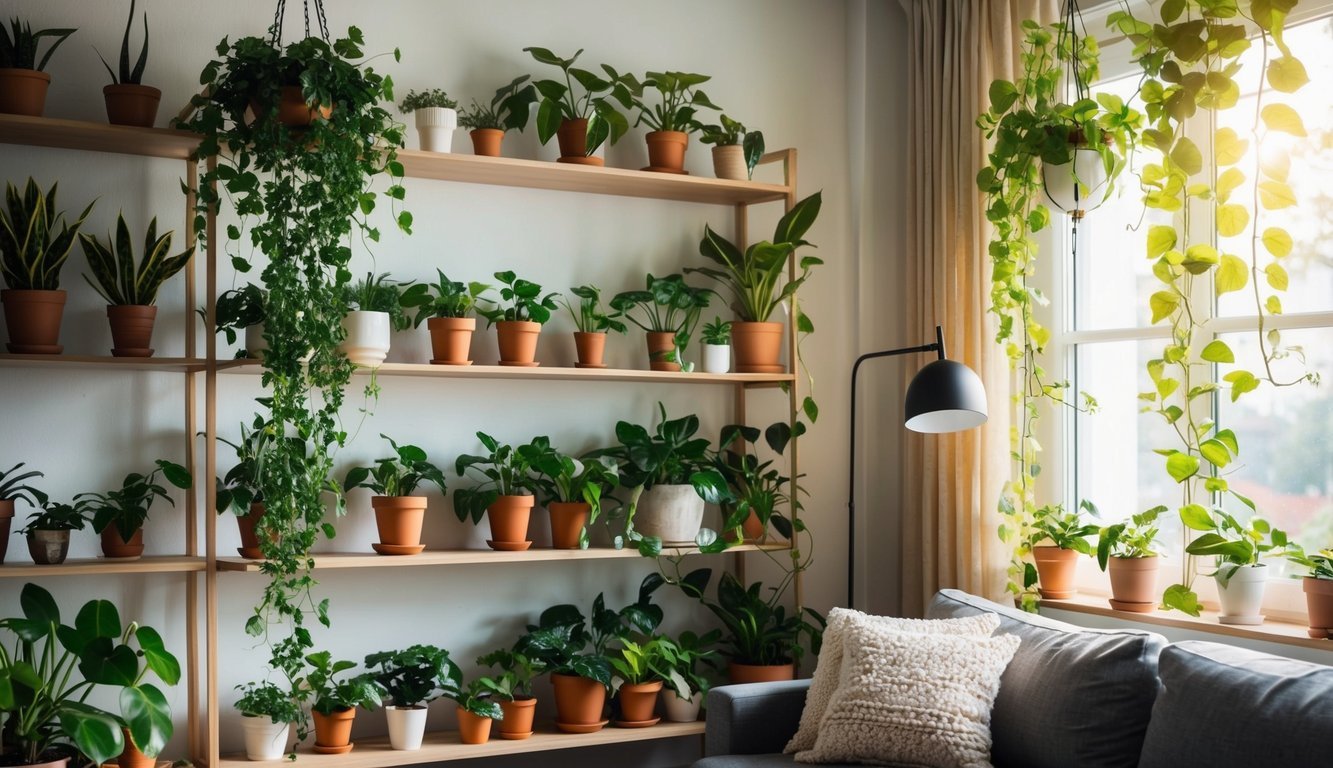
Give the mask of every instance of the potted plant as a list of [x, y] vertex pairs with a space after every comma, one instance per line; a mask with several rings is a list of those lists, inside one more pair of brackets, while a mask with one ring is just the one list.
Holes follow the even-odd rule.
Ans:
[[[52, 55], [62, 42], [74, 33], [75, 29], [49, 29], [33, 32], [29, 23], [13, 17], [7, 30], [0, 24], [0, 113], [41, 117], [44, 111], [45, 101], [51, 78], [44, 70]], [[44, 37], [53, 39], [39, 63], [37, 59], [39, 41]]]
[[[247, 284], [241, 288], [228, 290], [219, 295], [215, 303], [215, 332], [223, 334], [229, 344], [234, 344], [243, 332], [244, 347], [236, 356], [259, 359], [268, 345], [264, 337], [264, 310], [267, 296], [264, 290], [253, 284]], [[196, 311], [202, 318], [205, 311], [201, 308]]]
[[[654, 636], [639, 643], [629, 639], [622, 639], [619, 653], [609, 656], [609, 662], [614, 672], [613, 684], [616, 694], [619, 716], [615, 723], [618, 727], [627, 728], [648, 727], [659, 722], [660, 718], [654, 716], [658, 696], [666, 681], [679, 677], [674, 666], [680, 650], [667, 638]], [[673, 686], [679, 689], [687, 686], [683, 679], [673, 680]]]
[[7, 552], [12, 523], [15, 513], [15, 501], [22, 499], [33, 507], [40, 507], [48, 501], [46, 493], [24, 482], [35, 477], [44, 477], [44, 473], [33, 470], [21, 473], [17, 471], [23, 467], [25, 463], [21, 462], [8, 470], [0, 471], [0, 565], [2, 565]]
[[550, 517], [553, 549], [586, 549], [589, 544], [587, 527], [596, 521], [601, 513], [601, 498], [617, 484], [618, 475], [615, 461], [609, 457], [591, 458], [585, 462], [560, 453], [549, 446], [548, 438], [540, 437], [533, 440], [536, 449], [531, 457], [531, 468], [536, 474], [535, 483]]
[[476, 156], [500, 157], [503, 137], [507, 131], [515, 129], [522, 131], [528, 122], [531, 104], [537, 100], [536, 88], [531, 84], [524, 85], [529, 79], [529, 75], [522, 75], [497, 90], [488, 107], [480, 104], [474, 99], [471, 108], [463, 111], [459, 117], [459, 126], [469, 130]]
[[489, 452], [487, 456], [459, 455], [455, 465], [456, 474], [464, 478], [468, 469], [482, 477], [482, 483], [476, 487], [456, 489], [454, 493], [454, 510], [460, 522], [471, 520], [474, 525], [479, 523], [484, 513], [488, 519], [492, 538], [486, 542], [493, 549], [504, 551], [520, 551], [528, 549], [532, 542], [527, 539], [528, 524], [535, 497], [536, 479], [531, 473], [533, 457], [550, 443], [546, 438], [537, 438], [528, 445], [513, 446], [502, 444], [483, 432], [478, 432], [477, 437]]
[[[645, 124], [651, 129], [646, 136], [650, 164], [642, 170], [671, 173], [683, 173], [684, 156], [688, 146], [689, 135], [701, 130], [702, 124], [694, 117], [700, 108], [719, 110], [697, 86], [711, 80], [710, 76], [690, 73], [668, 71], [646, 73], [642, 82], [629, 72], [622, 75], [618, 82], [628, 91], [630, 101], [640, 112], [635, 125]], [[650, 88], [658, 92], [658, 103], [651, 104], [644, 100], [644, 93]]]
[[372, 491], [371, 505], [375, 512], [380, 543], [371, 545], [380, 555], [412, 555], [420, 553], [424, 548], [420, 541], [427, 501], [424, 497], [410, 495], [423, 483], [432, 483], [443, 493], [447, 493], [445, 477], [441, 470], [429, 462], [425, 451], [414, 445], [399, 445], [386, 435], [380, 434], [393, 448], [394, 455], [376, 460], [376, 465], [369, 467], [355, 467], [347, 473], [343, 486], [345, 490], [362, 487]]
[[701, 129], [701, 143], [714, 145], [712, 153], [714, 171], [717, 178], [743, 181], [751, 179], [754, 170], [764, 153], [765, 146], [763, 134], [759, 131], [748, 131], [743, 124], [722, 113], [719, 124], [704, 125]]
[[1306, 596], [1308, 625], [1308, 635], [1313, 638], [1333, 638], [1333, 549], [1326, 548], [1315, 554], [1306, 554], [1302, 551], [1296, 550], [1289, 553], [1288, 559], [1309, 569], [1309, 573], [1303, 579], [1303, 590]]
[[1080, 555], [1093, 555], [1093, 548], [1087, 537], [1099, 534], [1099, 526], [1084, 521], [1081, 512], [1086, 512], [1094, 518], [1098, 516], [1097, 508], [1088, 500], [1082, 500], [1077, 510], [1066, 511], [1062, 504], [1046, 505], [1035, 510], [1031, 533], [1027, 543], [1035, 562], [1041, 597], [1049, 599], [1067, 599], [1075, 594], [1074, 578], [1077, 559]]
[[437, 269], [439, 279], [436, 284], [420, 283], [412, 285], [404, 290], [401, 300], [403, 307], [417, 307], [414, 323], [417, 327], [425, 319], [430, 335], [433, 355], [430, 363], [444, 365], [470, 365], [470, 345], [477, 318], [469, 316], [478, 298], [492, 286], [477, 282], [464, 283], [451, 281], [442, 271]]
[[45, 500], [38, 511], [31, 513], [25, 526], [17, 532], [26, 536], [29, 554], [35, 564], [54, 565], [63, 563], [68, 555], [71, 530], [82, 530], [88, 521], [82, 510], [73, 505]]
[[91, 203], [71, 226], [65, 220], [64, 213], [56, 208], [58, 183], [52, 185], [49, 192], [42, 192], [30, 177], [21, 195], [13, 184], [7, 184], [5, 209], [0, 209], [0, 275], [4, 278], [6, 289], [0, 293], [10, 338], [7, 348], [13, 354], [60, 354], [64, 349], [58, 342], [66, 291], [59, 289], [59, 277], [79, 230], [92, 207]]
[[567, 297], [563, 297], [564, 305], [574, 320], [576, 328], [574, 337], [578, 360], [576, 368], [605, 368], [604, 353], [608, 330], [623, 334], [628, 327], [618, 320], [619, 311], [608, 315], [600, 308], [600, 289], [593, 285], [570, 287], [570, 293], [579, 300], [576, 308]]
[[136, 62], [131, 69], [129, 41], [135, 9], [135, 0], [131, 0], [131, 6], [121, 47], [117, 74], [99, 53], [99, 57], [107, 70], [112, 82], [103, 88], [103, 92], [109, 124], [151, 128], [155, 124], [162, 91], [154, 87], [141, 85], [148, 52], [148, 33], [146, 11], [143, 17], [144, 43]]
[[[80, 608], [75, 626], [63, 625], [57, 601], [44, 589], [28, 582], [21, 590], [19, 602], [23, 616], [0, 620], [0, 628], [12, 637], [13, 645], [0, 643], [0, 680], [4, 680], [5, 747], [15, 753], [22, 765], [63, 768], [70, 756], [68, 744], [98, 766], [128, 751], [131, 759], [138, 750], [151, 766], [173, 733], [171, 708], [162, 690], [144, 679], [150, 672], [165, 684], [173, 687], [180, 678], [180, 662], [164, 647], [160, 634], [151, 627], [133, 622], [123, 628], [115, 604], [101, 599], [90, 600]], [[107, 711], [87, 702], [88, 694], [100, 688], [119, 692], [119, 712]]]
[[130, 234], [123, 215], [118, 215], [115, 235], [104, 242], [93, 236], [81, 232], [79, 238], [92, 275], [84, 274], [84, 278], [107, 303], [107, 315], [111, 328], [113, 344], [112, 356], [152, 357], [151, 340], [157, 309], [155, 301], [161, 285], [187, 266], [193, 253], [192, 247], [176, 255], [170, 255], [173, 231], [157, 237], [156, 217], [149, 224], [145, 238], [142, 260], [136, 260]]
[[501, 271], [493, 275], [502, 284], [499, 290], [501, 302], [494, 302], [490, 309], [480, 309], [479, 313], [487, 318], [488, 324], [496, 326], [501, 366], [535, 367], [540, 364], [535, 361], [537, 343], [542, 327], [551, 318], [551, 312], [557, 308], [555, 291], [541, 296], [541, 286], [517, 277], [513, 271]]
[[[262, 559], [259, 535], [265, 510], [262, 479], [267, 475], [267, 464], [273, 453], [273, 448], [276, 441], [272, 424], [257, 414], [250, 429], [241, 423], [239, 442], [234, 443], [219, 436], [218, 440], [233, 448], [238, 462], [221, 478], [216, 481], [216, 510], [219, 515], [230, 513], [236, 518], [241, 542], [238, 552], [243, 558]], [[298, 438], [282, 438], [293, 444], [300, 442]], [[269, 536], [275, 535], [271, 530]]]
[[[651, 370], [678, 371], [682, 368], [683, 355], [702, 310], [708, 306], [713, 291], [688, 286], [680, 274], [674, 274], [659, 278], [649, 273], [646, 279], [646, 290], [620, 292], [610, 302], [611, 307], [627, 319], [647, 332], [647, 341]], [[641, 317], [630, 314], [637, 309]]]
[[530, 658], [517, 650], [500, 649], [478, 658], [477, 665], [499, 668], [499, 674], [481, 678], [482, 684], [498, 698], [503, 717], [500, 721], [499, 737], [508, 740], [524, 740], [532, 736], [536, 701], [531, 687], [535, 676], [546, 671], [543, 662]]
[[1186, 528], [1201, 533], [1186, 546], [1187, 554], [1197, 556], [1216, 556], [1217, 570], [1212, 574], [1217, 583], [1220, 606], [1219, 623], [1230, 625], [1258, 625], [1263, 623], [1262, 604], [1268, 576], [1268, 566], [1260, 560], [1266, 556], [1286, 556], [1294, 550], [1285, 532], [1272, 527], [1268, 521], [1256, 515], [1244, 523], [1220, 508], [1207, 509], [1197, 504], [1188, 504], [1180, 509], [1180, 517]]
[[1168, 509], [1164, 506], [1159, 506], [1139, 514], [1133, 515], [1130, 520], [1101, 528], [1098, 541], [1097, 556], [1099, 567], [1104, 571], [1109, 571], [1112, 593], [1109, 603], [1116, 610], [1141, 613], [1152, 612], [1158, 603], [1157, 575], [1158, 571], [1158, 553], [1155, 548], [1158, 533], [1157, 522], [1159, 515]]
[[376, 367], [385, 361], [391, 344], [390, 335], [392, 330], [405, 330], [412, 325], [401, 303], [402, 283], [389, 279], [387, 272], [376, 275], [369, 273], [360, 282], [348, 288], [347, 304], [350, 308], [342, 322], [345, 337], [338, 347], [354, 365]]
[[779, 362], [783, 324], [770, 321], [770, 317], [782, 304], [795, 296], [797, 290], [810, 276], [812, 267], [823, 264], [819, 258], [807, 256], [798, 260], [799, 276], [782, 282], [788, 275], [789, 260], [798, 247], [811, 245], [802, 238], [819, 215], [823, 194], [818, 192], [798, 202], [779, 221], [772, 239], [754, 243], [743, 251], [707, 226], [700, 247], [700, 254], [721, 267], [686, 267], [686, 273], [698, 272], [716, 280], [730, 290], [733, 298], [732, 307], [738, 317], [731, 327], [736, 356], [736, 371], [743, 373], [780, 373], [785, 370]]
[[[617, 109], [611, 99], [615, 98], [625, 108], [629, 108], [628, 94], [623, 87], [617, 88], [619, 76], [611, 67], [601, 65], [609, 79], [604, 79], [591, 71], [572, 67], [584, 50], [579, 50], [569, 59], [560, 58], [546, 48], [528, 47], [523, 49], [540, 63], [558, 67], [564, 75], [564, 82], [553, 80], [536, 80], [533, 84], [540, 95], [538, 103], [537, 126], [539, 140], [545, 146], [554, 135], [558, 137], [560, 152], [559, 162], [602, 166], [605, 160], [592, 154], [606, 141], [613, 146], [628, 129], [628, 121]], [[582, 96], [576, 94], [574, 84], [576, 80], [582, 89]]]
[[241, 694], [234, 706], [242, 715], [246, 754], [248, 759], [254, 761], [278, 760], [286, 750], [290, 736], [292, 724], [301, 718], [300, 707], [289, 691], [283, 689], [272, 683], [249, 683], [237, 687]]
[[[724, 528], [730, 541], [754, 541], [762, 538], [771, 523], [785, 538], [793, 539], [793, 520], [780, 511], [783, 506], [798, 512], [804, 507], [794, 495], [792, 479], [782, 474], [775, 465], [776, 459], [761, 461], [754, 449], [760, 437], [759, 429], [743, 425], [728, 425], [721, 430], [715, 465], [727, 483], [728, 493], [722, 503]], [[776, 422], [765, 429], [763, 434], [767, 447], [780, 458], [792, 438], [804, 433], [804, 426], [799, 421], [795, 430], [785, 422]]]
[[381, 692], [372, 675], [367, 673], [339, 678], [339, 674], [354, 668], [356, 663], [346, 660], [334, 661], [329, 651], [319, 651], [305, 655], [307, 669], [297, 685], [302, 699], [310, 698], [316, 737], [314, 751], [318, 754], [344, 754], [354, 748], [350, 738], [352, 725], [358, 705], [372, 710], [381, 704]]
[[143, 552], [143, 526], [147, 519], [149, 510], [156, 499], [161, 499], [174, 506], [174, 502], [158, 479], [159, 473], [174, 487], [185, 490], [191, 488], [192, 480], [189, 471], [181, 465], [160, 459], [155, 462], [156, 468], [147, 474], [131, 473], [124, 478], [121, 488], [102, 493], [90, 492], [77, 494], [74, 498], [75, 504], [86, 517], [90, 517], [94, 531], [101, 535], [103, 553], [108, 558], [138, 558]]
[[488, 680], [483, 679], [475, 679], [466, 686], [460, 686], [447, 695], [456, 702], [456, 711], [460, 742], [464, 744], [474, 745], [488, 742], [493, 721], [502, 720], [504, 716], [501, 706], [493, 699]]
[[668, 662], [674, 674], [666, 678], [668, 685], [662, 692], [665, 716], [669, 722], [696, 722], [703, 702], [710, 687], [709, 679], [699, 670], [701, 665], [716, 670], [719, 653], [713, 648], [722, 638], [721, 630], [713, 629], [701, 636], [689, 630], [682, 632], [674, 641], [676, 652], [673, 659]]
[[731, 352], [730, 341], [730, 322], [722, 320], [719, 316], [712, 321], [704, 324], [701, 331], [701, 338], [703, 351], [702, 368], [705, 373], [724, 374], [729, 372]]
[[366, 656], [364, 663], [391, 703], [385, 706], [391, 749], [413, 751], [419, 749], [423, 739], [429, 703], [448, 691], [457, 690], [461, 680], [461, 672], [446, 650], [435, 646], [418, 644], [402, 650], [378, 652]]
[[411, 90], [399, 105], [399, 109], [405, 114], [414, 113], [420, 141], [420, 150], [429, 152], [450, 153], [453, 133], [458, 126], [457, 101], [449, 97], [443, 89], [433, 89], [428, 91]]

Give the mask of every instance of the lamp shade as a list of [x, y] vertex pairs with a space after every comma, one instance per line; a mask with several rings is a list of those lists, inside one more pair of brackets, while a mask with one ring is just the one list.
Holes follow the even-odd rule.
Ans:
[[944, 433], [976, 428], [987, 420], [988, 414], [985, 390], [977, 374], [964, 364], [948, 359], [938, 359], [924, 366], [911, 381], [905, 397], [905, 426], [914, 431], [926, 433]]

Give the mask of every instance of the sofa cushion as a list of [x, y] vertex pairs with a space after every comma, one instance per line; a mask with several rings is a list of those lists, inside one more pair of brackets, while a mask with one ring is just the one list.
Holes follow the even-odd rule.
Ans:
[[1330, 694], [1333, 690], [1333, 668], [1209, 642], [1187, 641], [1168, 646], [1161, 654], [1159, 669], [1162, 687], [1153, 709], [1140, 764], [1141, 768], [1179, 768], [1186, 765], [1239, 766], [1279, 765], [1290, 766], [1328, 765], [1333, 744], [1333, 709], [1330, 705]]
[[1031, 614], [955, 590], [937, 592], [927, 612], [928, 618], [950, 618], [993, 612], [1002, 618], [998, 633], [1018, 635], [1022, 643], [1003, 674], [991, 716], [993, 764], [998, 768], [1129, 768], [1137, 765], [1157, 689], [1157, 658], [1167, 641], [1161, 635], [1135, 630], [1090, 630]]

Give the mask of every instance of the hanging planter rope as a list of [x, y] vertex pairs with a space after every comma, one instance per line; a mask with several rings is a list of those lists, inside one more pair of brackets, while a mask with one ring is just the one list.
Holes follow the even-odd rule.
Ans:
[[[1071, 162], [1056, 164], [1043, 162], [1042, 168], [1043, 188], [1047, 199], [1054, 207], [1068, 214], [1077, 222], [1105, 201], [1110, 191], [1108, 187], [1109, 171], [1102, 153], [1096, 148], [1088, 145], [1088, 139], [1077, 126], [1071, 125], [1068, 139], [1073, 148]], [[1067, 0], [1062, 20], [1062, 26], [1056, 49], [1071, 51], [1065, 63], [1066, 73], [1066, 92], [1072, 83], [1075, 101], [1090, 99], [1090, 86], [1078, 60], [1080, 28], [1085, 39], [1088, 33], [1075, 0]]]
[[[312, 3], [316, 12], [316, 21], [320, 37], [327, 42], [330, 40], [326, 15], [322, 0], [303, 0], [305, 38], [311, 37], [310, 13]], [[281, 47], [282, 33], [286, 9], [286, 0], [278, 0], [276, 7], [274, 22], [271, 28], [273, 33], [271, 40], [274, 47]]]

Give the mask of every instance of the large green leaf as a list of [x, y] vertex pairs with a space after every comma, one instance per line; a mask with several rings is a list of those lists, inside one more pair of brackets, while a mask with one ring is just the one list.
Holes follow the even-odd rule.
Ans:
[[170, 706], [162, 692], [150, 683], [138, 686], [129, 686], [122, 689], [120, 697], [121, 714], [127, 725], [135, 745], [146, 755], [153, 757], [160, 753], [172, 735], [173, 727]]
[[124, 745], [120, 722], [113, 715], [86, 704], [69, 701], [62, 705], [59, 716], [62, 732], [96, 765], [106, 762], [123, 752]]
[[797, 202], [790, 211], [786, 212], [777, 225], [773, 239], [773, 243], [795, 243], [800, 242], [805, 234], [815, 221], [822, 205], [822, 192], [817, 192]]
[[150, 669], [167, 685], [175, 685], [179, 682], [181, 671], [179, 662], [172, 654], [167, 651], [161, 638], [157, 631], [150, 627], [140, 626], [135, 630], [135, 636], [143, 655], [146, 666]]
[[78, 614], [75, 621], [75, 628], [82, 635], [89, 638], [118, 638], [121, 633], [121, 625], [118, 612], [114, 604], [106, 600], [91, 600], [85, 604]]
[[133, 685], [139, 671], [138, 657], [130, 647], [122, 644], [114, 645], [110, 638], [99, 637], [92, 640], [83, 651], [80, 657], [79, 670], [86, 680], [96, 684], [118, 686]]
[[33, 583], [26, 583], [20, 592], [20, 605], [24, 615], [29, 621], [47, 626], [60, 624], [60, 615], [58, 606], [54, 599], [48, 591]]

